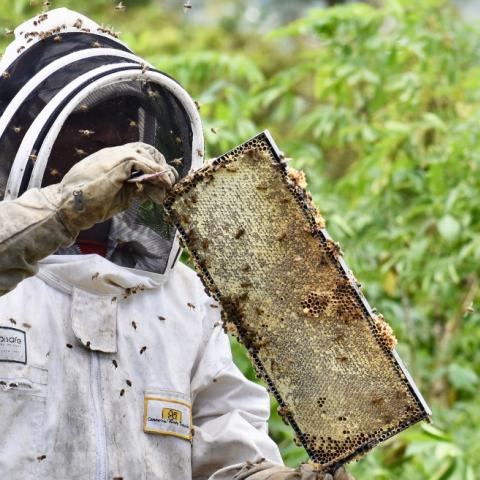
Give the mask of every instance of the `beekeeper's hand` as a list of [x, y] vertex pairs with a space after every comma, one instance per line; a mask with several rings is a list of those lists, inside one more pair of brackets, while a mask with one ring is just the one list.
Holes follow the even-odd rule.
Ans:
[[[163, 155], [152, 146], [142, 143], [131, 143], [122, 146], [107, 148], [94, 153], [73, 166], [60, 183], [41, 189], [51, 204], [55, 206], [62, 221], [74, 238], [80, 230], [88, 229], [94, 225], [108, 219], [127, 208], [134, 197], [147, 197], [158, 203], [162, 202], [168, 189], [172, 186], [176, 179], [175, 169], [167, 164]], [[145, 182], [140, 187], [135, 183], [126, 183], [134, 171], [146, 174], [165, 172], [154, 179], [155, 183]]]
[[[67, 247], [74, 242], [79, 232], [107, 219], [127, 208], [133, 197], [148, 197], [158, 203], [162, 202], [169, 187], [174, 183], [176, 176], [175, 170], [167, 165], [162, 154], [152, 147], [142, 143], [135, 143], [101, 150], [78, 163], [68, 172], [60, 183], [41, 188], [32, 188], [15, 200], [0, 202], [0, 295], [6, 294], [24, 279], [34, 275], [38, 269], [38, 261], [57, 251], [59, 247]], [[165, 172], [155, 177], [155, 183], [142, 183], [140, 190], [135, 183], [126, 183], [133, 171], [148, 173]]]
[[231, 480], [355, 480], [343, 467], [338, 469], [334, 475], [322, 472], [315, 465], [305, 464], [300, 465], [297, 469], [292, 469], [287, 467], [276, 465], [266, 461], [262, 461], [258, 463], [252, 463], [248, 462], [243, 466], [242, 470], [235, 475]]

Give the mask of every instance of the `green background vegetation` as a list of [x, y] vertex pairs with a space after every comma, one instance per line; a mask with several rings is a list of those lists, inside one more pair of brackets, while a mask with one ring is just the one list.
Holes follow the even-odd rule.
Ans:
[[[448, 2], [440, 0], [389, 0], [376, 2], [376, 6], [358, 3], [308, 11], [300, 18], [274, 29], [263, 24], [242, 25], [235, 14], [212, 17], [205, 6], [203, 16], [183, 12], [182, 2], [124, 1], [129, 9], [119, 14], [112, 1], [57, 0], [54, 6], [69, 6], [122, 31], [122, 39], [162, 70], [177, 78], [201, 105], [209, 156], [216, 156], [268, 127], [294, 166], [305, 170], [314, 199], [326, 219], [329, 233], [342, 244], [346, 260], [364, 287], [366, 297], [390, 322], [399, 340], [398, 350], [434, 412], [433, 423], [415, 426], [375, 450], [350, 468], [359, 479], [394, 479], [471, 480], [480, 477], [480, 315], [474, 310], [478, 302], [480, 246], [480, 38], [478, 30], [465, 22]], [[38, 11], [40, 2], [24, 0], [0, 0], [0, 27], [12, 27]], [[282, 449], [286, 463], [293, 465], [306, 458], [303, 450], [293, 444], [291, 430], [282, 424], [272, 407], [271, 433]], [[253, 373], [239, 346], [234, 345], [237, 361], [248, 376]], [[212, 9], [221, 2], [210, 2]], [[9, 38], [0, 41], [4, 47]]]

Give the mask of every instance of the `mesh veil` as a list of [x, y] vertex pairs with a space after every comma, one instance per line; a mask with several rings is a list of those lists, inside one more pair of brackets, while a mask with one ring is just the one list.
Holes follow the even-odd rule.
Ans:
[[[42, 187], [57, 182], [76, 162], [99, 149], [137, 141], [142, 141], [155, 147], [164, 155], [168, 163], [175, 167], [181, 179], [189, 171], [192, 161], [192, 129], [190, 120], [185, 110], [174, 95], [156, 83], [139, 80], [131, 80], [114, 83], [94, 91], [76, 107], [64, 124], [53, 146], [44, 175]], [[165, 271], [175, 235], [176, 230], [165, 221], [163, 208], [148, 200], [137, 200], [124, 212], [114, 217], [103, 226], [107, 232], [107, 259], [121, 266], [160, 273]], [[57, 254], [81, 254], [78, 244], [60, 249]]]

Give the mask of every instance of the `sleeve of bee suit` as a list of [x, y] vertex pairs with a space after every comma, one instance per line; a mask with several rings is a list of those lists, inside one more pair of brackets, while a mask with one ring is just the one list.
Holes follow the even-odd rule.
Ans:
[[47, 199], [40, 189], [31, 189], [16, 200], [0, 202], [0, 295], [7, 293], [13, 289], [19, 283], [26, 278], [35, 275], [37, 271], [37, 262], [55, 251], [61, 246], [68, 246], [74, 241], [74, 237], [66, 228], [56, 213], [56, 209]]
[[[35, 274], [37, 270], [37, 262], [56, 251], [61, 246], [68, 246], [73, 243], [79, 232], [107, 219], [127, 208], [132, 198], [136, 196], [146, 196], [158, 203], [162, 202], [167, 190], [175, 182], [176, 174], [175, 170], [166, 164], [164, 156], [151, 146], [140, 143], [133, 143], [100, 150], [74, 165], [60, 183], [39, 189], [31, 189], [15, 200], [0, 202], [0, 295], [9, 292], [22, 280]], [[153, 173], [162, 173], [153, 184], [146, 185], [142, 191], [133, 184], [125, 183], [134, 170], [148, 174]]]
[[222, 329], [218, 309], [208, 308], [206, 331], [212, 332], [206, 343], [202, 357], [193, 375], [191, 389], [193, 404], [193, 418], [194, 432], [192, 458], [193, 480], [230, 480], [242, 467], [245, 462], [266, 459], [276, 464], [282, 465], [282, 460], [277, 446], [268, 435], [268, 420], [270, 412], [270, 403], [268, 394], [263, 387], [247, 380], [233, 362], [229, 339]]

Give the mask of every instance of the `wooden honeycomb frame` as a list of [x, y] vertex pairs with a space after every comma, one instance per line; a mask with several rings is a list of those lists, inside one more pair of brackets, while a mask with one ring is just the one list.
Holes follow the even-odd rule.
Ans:
[[209, 294], [221, 303], [225, 325], [247, 348], [257, 373], [279, 403], [279, 413], [295, 431], [297, 443], [303, 445], [312, 461], [331, 471], [366, 452], [377, 444], [430, 415], [429, 409], [394, 349], [395, 340], [388, 324], [373, 312], [344, 261], [339, 246], [330, 239], [322, 219], [295, 174], [289, 171], [271, 136], [266, 131], [195, 172], [177, 185], [166, 201], [165, 208], [191, 253], [197, 270]]

